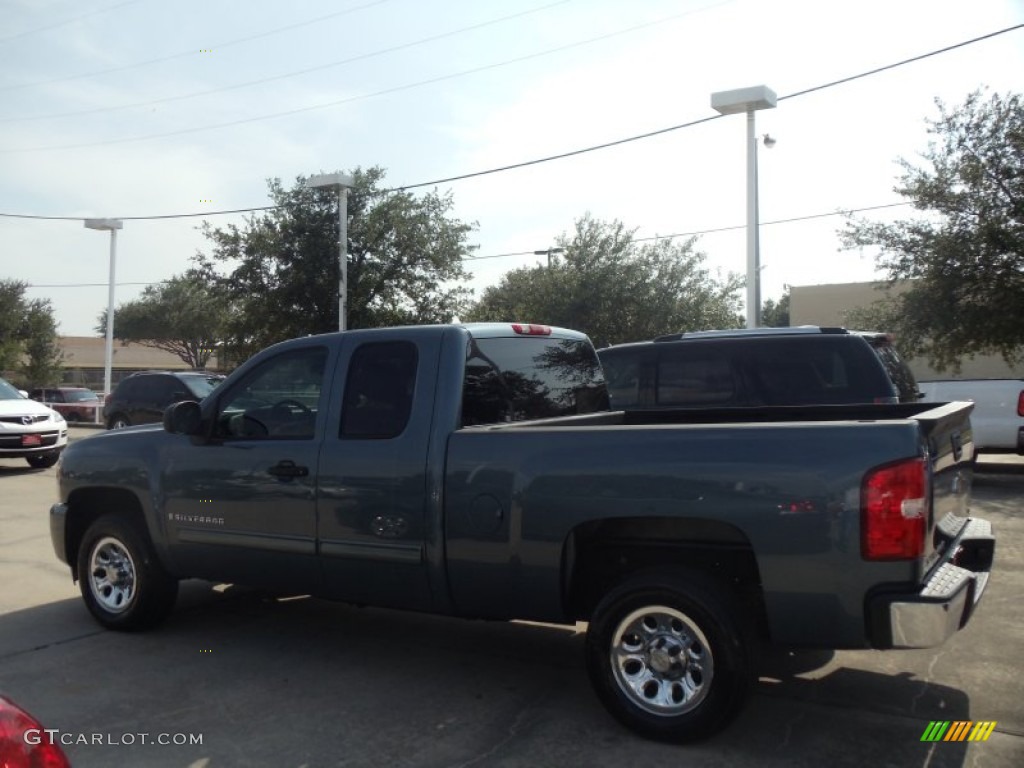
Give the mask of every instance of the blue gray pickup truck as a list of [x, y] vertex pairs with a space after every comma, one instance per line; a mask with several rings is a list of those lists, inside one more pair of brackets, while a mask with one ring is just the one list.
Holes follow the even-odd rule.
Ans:
[[913, 648], [939, 645], [967, 624], [985, 589], [995, 549], [991, 526], [969, 515], [972, 455], [970, 403], [610, 411], [602, 369], [586, 335], [534, 324], [473, 324], [351, 331], [292, 340], [264, 350], [242, 366], [201, 403], [185, 402], [169, 407], [162, 424], [124, 429], [75, 442], [63, 453], [58, 472], [60, 500], [49, 512], [54, 549], [76, 579], [87, 607], [104, 627], [125, 630], [150, 628], [171, 612], [180, 579], [195, 578], [257, 586], [351, 602], [474, 618], [589, 623], [585, 648], [587, 668], [598, 697], [620, 722], [649, 737], [682, 743], [721, 729], [738, 711], [757, 672], [756, 651], [765, 642], [831, 648]]

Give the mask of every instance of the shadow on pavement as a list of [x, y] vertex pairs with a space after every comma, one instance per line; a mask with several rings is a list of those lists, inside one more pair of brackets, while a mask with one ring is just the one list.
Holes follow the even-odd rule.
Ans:
[[[135, 634], [107, 632], [93, 624], [80, 600], [71, 599], [0, 616], [0, 678], [6, 691], [51, 727], [70, 733], [201, 732], [203, 744], [168, 747], [72, 745], [66, 749], [76, 768], [110, 765], [194, 766], [260, 765], [433, 766], [616, 766], [640, 764], [735, 765], [901, 765], [931, 760], [931, 765], [962, 766], [967, 745], [943, 744], [940, 755], [919, 739], [929, 720], [971, 719], [970, 700], [963, 691], [910, 677], [837, 666], [832, 652], [770, 650], [749, 705], [732, 726], [706, 742], [682, 747], [645, 741], [622, 728], [606, 714], [590, 690], [583, 664], [582, 627], [463, 620], [329, 603], [304, 597], [282, 597], [255, 590], [186, 582], [178, 608], [159, 630]], [[47, 628], [45, 642], [32, 628]], [[818, 680], [801, 676], [820, 671]]]

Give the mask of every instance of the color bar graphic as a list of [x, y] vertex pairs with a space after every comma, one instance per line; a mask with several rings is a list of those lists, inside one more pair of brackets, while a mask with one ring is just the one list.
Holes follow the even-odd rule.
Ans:
[[950, 741], [954, 742], [971, 741], [987, 741], [998, 721], [930, 721], [919, 741], [927, 742]]

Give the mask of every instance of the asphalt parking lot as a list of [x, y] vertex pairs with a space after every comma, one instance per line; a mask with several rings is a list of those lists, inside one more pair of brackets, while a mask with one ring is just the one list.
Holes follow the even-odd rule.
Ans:
[[[65, 748], [77, 768], [124, 765], [211, 768], [223, 766], [607, 766], [662, 765], [713, 766], [1024, 766], [1024, 675], [1019, 658], [1024, 649], [1024, 461], [1012, 458], [982, 464], [974, 482], [974, 512], [993, 521], [998, 538], [994, 574], [982, 604], [969, 626], [940, 649], [896, 652], [770, 652], [748, 707], [730, 729], [705, 742], [680, 748], [641, 740], [612, 721], [590, 691], [582, 661], [582, 627], [467, 621], [354, 607], [195, 582], [184, 585], [177, 610], [162, 628], [142, 635], [102, 631], [88, 615], [65, 567], [55, 559], [49, 540], [47, 509], [55, 498], [55, 470], [30, 470], [23, 461], [0, 461], [0, 690], [76, 743]], [[921, 743], [923, 731], [933, 721], [997, 721], [989, 741]], [[89, 430], [75, 428], [73, 438], [82, 439]], [[169, 744], [141, 743], [163, 736]]]

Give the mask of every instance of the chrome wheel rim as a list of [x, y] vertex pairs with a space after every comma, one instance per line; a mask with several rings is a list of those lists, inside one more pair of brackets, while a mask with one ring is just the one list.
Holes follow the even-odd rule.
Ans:
[[91, 593], [98, 603], [108, 612], [118, 614], [122, 613], [130, 608], [136, 598], [136, 570], [134, 562], [129, 552], [122, 542], [112, 537], [105, 537], [95, 544], [92, 550], [89, 564]]
[[632, 612], [620, 622], [613, 633], [610, 654], [612, 672], [617, 686], [633, 704], [654, 715], [675, 716], [688, 712], [700, 705], [709, 692], [714, 673], [714, 659], [706, 637], [692, 620], [682, 612], [668, 606], [648, 606]]

